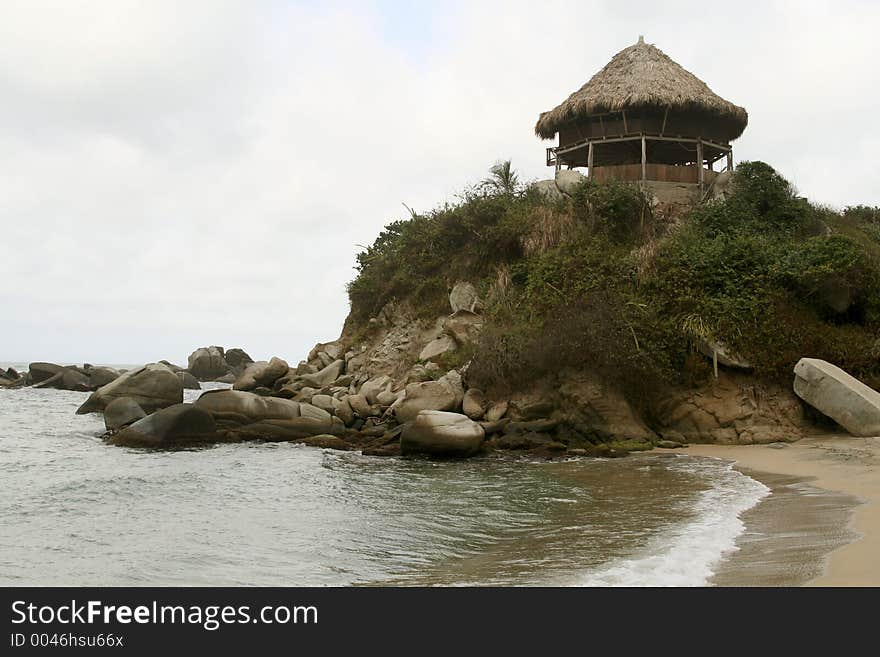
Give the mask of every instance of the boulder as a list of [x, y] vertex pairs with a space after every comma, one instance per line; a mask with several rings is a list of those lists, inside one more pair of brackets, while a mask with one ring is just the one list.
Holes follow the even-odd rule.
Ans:
[[487, 401], [484, 394], [481, 390], [475, 388], [471, 388], [464, 394], [462, 404], [462, 412], [472, 420], [478, 420], [483, 418]]
[[197, 348], [188, 358], [188, 369], [195, 377], [201, 381], [210, 381], [227, 373], [227, 364], [223, 348], [216, 346]]
[[811, 358], [802, 358], [795, 366], [794, 392], [807, 403], [834, 420], [852, 434], [858, 436], [880, 436], [880, 394], [838, 367], [823, 360]]
[[424, 361], [437, 361], [445, 354], [456, 350], [456, 343], [449, 335], [443, 334], [427, 343], [419, 354], [419, 360]]
[[[471, 344], [478, 335], [483, 325], [483, 320], [481, 316], [473, 312], [465, 310], [461, 310], [444, 319], [443, 328], [444, 332], [450, 337], [459, 345]], [[428, 360], [423, 357], [422, 360]]]
[[36, 384], [46, 380], [54, 376], [66, 368], [63, 366], [52, 363], [42, 362], [34, 362], [29, 364], [29, 377], [31, 384]]
[[[394, 408], [394, 413], [400, 423], [413, 421], [419, 413], [426, 410], [443, 411], [453, 410], [456, 406], [456, 394], [445, 382], [438, 380], [408, 384], [405, 389], [405, 397]], [[349, 400], [353, 402], [351, 396]]]
[[106, 429], [110, 431], [114, 431], [146, 417], [146, 413], [143, 410], [133, 399], [126, 397], [121, 397], [113, 400], [108, 404], [104, 410], [104, 420]]
[[200, 396], [195, 405], [209, 412], [218, 420], [232, 420], [242, 424], [266, 420], [288, 420], [300, 417], [300, 403], [289, 400], [273, 397], [265, 397], [249, 392], [228, 389], [207, 391]]
[[96, 389], [113, 381], [120, 376], [121, 373], [117, 370], [113, 368], [92, 366], [88, 370], [89, 385]]
[[558, 188], [554, 180], [548, 180], [536, 181], [531, 187], [540, 195], [552, 202], [564, 200], [566, 197]]
[[228, 368], [231, 370], [233, 374], [238, 374], [244, 371], [247, 366], [254, 362], [252, 358], [243, 350], [239, 348], [233, 348], [225, 352], [225, 358]]
[[381, 375], [370, 379], [360, 387], [360, 394], [364, 396], [370, 405], [378, 403], [378, 397], [380, 393], [390, 390], [392, 383], [391, 377], [385, 375]]
[[183, 371], [187, 371], [182, 367], [163, 359], [164, 360], [157, 361], [161, 364], [163, 364], [176, 373]]
[[191, 390], [200, 390], [201, 387], [198, 379], [189, 372], [185, 370], [177, 371], [176, 373], [182, 384], [184, 389]]
[[485, 418], [487, 422], [497, 422], [506, 415], [508, 408], [508, 401], [501, 401], [490, 404], [485, 414]]
[[370, 404], [362, 394], [356, 394], [354, 395], [349, 395], [347, 399], [348, 402], [353, 411], [363, 418], [365, 418], [371, 415], [372, 411]]
[[449, 295], [449, 300], [453, 313], [463, 310], [473, 312], [479, 307], [479, 300], [476, 289], [471, 283], [464, 281], [459, 281], [452, 289]]
[[307, 403], [300, 403], [300, 417], [307, 417], [323, 421], [329, 421], [331, 417], [331, 413], [314, 405]]
[[60, 370], [50, 377], [41, 381], [32, 387], [39, 389], [48, 388], [63, 390], [80, 391], [88, 391], [92, 390], [88, 376], [71, 367], [62, 367]]
[[299, 417], [287, 419], [269, 419], [233, 427], [229, 429], [229, 433], [238, 439], [247, 440], [259, 439], [270, 441], [284, 441], [300, 439], [323, 434], [342, 435], [345, 429], [344, 425], [338, 417], [329, 417], [325, 419], [320, 419], [313, 417]]
[[398, 395], [392, 392], [386, 390], [379, 393], [376, 397], [377, 403], [383, 406], [390, 406], [395, 403], [399, 399]]
[[111, 438], [111, 443], [124, 446], [163, 447], [216, 440], [216, 427], [212, 415], [205, 410], [193, 404], [180, 403], [160, 410], [135, 422], [121, 430]]
[[354, 412], [347, 398], [340, 400], [334, 411], [335, 415], [341, 419], [346, 426], [351, 425], [354, 421]]
[[237, 376], [231, 372], [223, 376], [218, 377], [214, 380], [215, 382], [231, 384], [234, 384], [237, 378]]
[[113, 381], [99, 388], [77, 409], [77, 414], [100, 412], [114, 399], [122, 397], [130, 397], [147, 413], [176, 404], [183, 403], [183, 386], [178, 376], [163, 364], [153, 363], [124, 373]]
[[307, 385], [319, 388], [331, 385], [342, 373], [346, 364], [342, 359], [337, 359], [314, 374], [305, 373], [300, 376], [300, 380]]
[[579, 172], [572, 170], [565, 170], [561, 169], [555, 173], [555, 183], [557, 188], [564, 194], [571, 195], [577, 187], [583, 183], [587, 178]]
[[483, 428], [462, 414], [431, 410], [423, 410], [417, 414], [414, 420], [404, 428], [401, 437], [401, 451], [405, 454], [424, 454], [436, 456], [461, 457], [472, 455], [479, 450], [484, 436]]
[[310, 403], [317, 408], [322, 409], [328, 412], [332, 412], [335, 410], [334, 399], [332, 396], [324, 394], [313, 395]]
[[233, 386], [233, 390], [247, 391], [252, 390], [260, 386], [271, 387], [279, 379], [287, 374], [289, 367], [285, 360], [275, 357], [268, 361], [259, 361], [248, 365], [242, 373], [236, 380]]

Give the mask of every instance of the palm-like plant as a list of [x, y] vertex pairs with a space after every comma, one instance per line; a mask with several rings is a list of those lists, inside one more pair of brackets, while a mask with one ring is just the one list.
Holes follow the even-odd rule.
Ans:
[[492, 193], [511, 196], [517, 193], [520, 185], [518, 176], [511, 166], [511, 160], [505, 160], [497, 163], [490, 168], [490, 176], [482, 181], [481, 186]]

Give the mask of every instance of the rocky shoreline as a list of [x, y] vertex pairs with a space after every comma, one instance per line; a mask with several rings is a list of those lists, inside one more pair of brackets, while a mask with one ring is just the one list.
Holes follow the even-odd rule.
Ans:
[[[472, 285], [459, 282], [450, 293], [451, 313], [432, 322], [417, 319], [404, 305], [388, 304], [364, 329], [347, 326], [338, 340], [318, 344], [295, 367], [278, 357], [255, 363], [243, 350], [203, 347], [190, 354], [187, 369], [163, 361], [125, 372], [86, 364], [82, 367], [33, 362], [25, 375], [9, 369], [0, 376], [0, 385], [87, 391], [92, 393], [76, 413], [103, 413], [109, 443], [116, 445], [163, 448], [234, 441], [292, 441], [325, 448], [360, 451], [377, 457], [410, 454], [455, 458], [496, 451], [546, 458], [578, 456], [615, 457], [657, 446], [675, 449], [689, 443], [742, 444], [788, 442], [840, 428], [810, 408], [789, 389], [757, 381], [738, 358], [723, 354], [718, 378], [694, 390], [672, 390], [650, 410], [650, 421], [622, 395], [589, 372], [569, 370], [535, 380], [529, 388], [499, 397], [467, 384], [467, 366], [446, 368], [452, 354], [465, 352], [482, 328], [481, 304]], [[183, 404], [183, 389], [200, 389], [200, 381], [231, 383], [233, 389], [207, 390], [195, 403]]]

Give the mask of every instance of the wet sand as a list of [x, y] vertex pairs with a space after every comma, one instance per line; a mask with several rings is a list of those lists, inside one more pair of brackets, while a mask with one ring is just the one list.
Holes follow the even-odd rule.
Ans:
[[698, 445], [674, 451], [679, 454], [714, 457], [734, 461], [738, 469], [768, 485], [774, 493], [742, 516], [747, 528], [737, 545], [740, 549], [719, 566], [713, 584], [732, 586], [787, 586], [804, 584], [815, 586], [880, 586], [880, 488], [880, 438], [861, 438], [849, 436], [808, 437], [795, 443], [746, 446]]

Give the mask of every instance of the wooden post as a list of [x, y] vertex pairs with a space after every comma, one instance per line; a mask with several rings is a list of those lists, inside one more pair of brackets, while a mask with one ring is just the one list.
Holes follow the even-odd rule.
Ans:
[[698, 182], [700, 191], [703, 191], [704, 187], [704, 178], [703, 155], [702, 142], [698, 138], [697, 145], [697, 156], [698, 178]]
[[727, 150], [727, 170], [732, 172], [733, 168], [733, 162], [732, 149]]
[[714, 378], [718, 380], [718, 369], [717, 350], [713, 348], [713, 368]]
[[594, 149], [594, 145], [592, 141], [590, 141], [588, 147], [588, 177], [593, 177], [593, 171]]
[[642, 181], [645, 181], [647, 177], [646, 144], [646, 139], [643, 133], [641, 140], [641, 177]]

